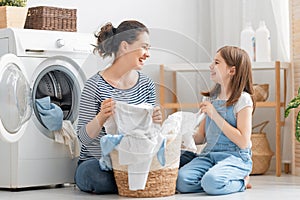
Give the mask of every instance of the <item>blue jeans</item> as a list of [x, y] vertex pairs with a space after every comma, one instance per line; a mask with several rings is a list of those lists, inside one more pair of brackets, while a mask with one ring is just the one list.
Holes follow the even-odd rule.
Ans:
[[83, 161], [79, 161], [78, 164], [75, 175], [75, 182], [78, 187], [81, 191], [99, 194], [117, 194], [118, 192], [116, 183], [114, 177], [113, 171], [103, 171], [100, 169], [99, 160], [95, 159], [89, 159], [91, 160]]
[[242, 150], [236, 154], [238, 155], [232, 155], [231, 153], [221, 152], [212, 152], [204, 156], [200, 155], [179, 169], [177, 183], [177, 190], [182, 193], [190, 193], [205, 192], [208, 194], [216, 195], [227, 194], [244, 191], [246, 187], [244, 178], [251, 172], [252, 166], [252, 161], [250, 155], [244, 150]]

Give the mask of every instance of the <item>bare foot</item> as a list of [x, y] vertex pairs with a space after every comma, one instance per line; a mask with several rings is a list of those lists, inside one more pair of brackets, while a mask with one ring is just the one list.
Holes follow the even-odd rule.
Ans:
[[246, 176], [244, 179], [245, 181], [246, 189], [251, 189], [252, 187], [252, 185], [250, 183], [250, 176]]

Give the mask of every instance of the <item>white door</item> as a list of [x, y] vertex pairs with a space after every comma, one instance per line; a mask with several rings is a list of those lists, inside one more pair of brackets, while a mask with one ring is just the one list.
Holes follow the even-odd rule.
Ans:
[[6, 142], [17, 142], [21, 138], [25, 131], [27, 125], [32, 113], [32, 101], [30, 88], [28, 79], [26, 75], [24, 66], [19, 58], [13, 54], [4, 54], [0, 59], [0, 138]]

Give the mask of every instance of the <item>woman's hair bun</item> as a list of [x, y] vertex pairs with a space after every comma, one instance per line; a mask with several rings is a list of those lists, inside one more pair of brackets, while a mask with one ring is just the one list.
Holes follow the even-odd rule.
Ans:
[[101, 28], [99, 32], [95, 34], [95, 36], [97, 39], [97, 45], [94, 50], [94, 51], [98, 52], [100, 56], [104, 57], [111, 56], [114, 51], [113, 37], [116, 32], [116, 28], [113, 27], [112, 22], [111, 24], [110, 22], [101, 27]]

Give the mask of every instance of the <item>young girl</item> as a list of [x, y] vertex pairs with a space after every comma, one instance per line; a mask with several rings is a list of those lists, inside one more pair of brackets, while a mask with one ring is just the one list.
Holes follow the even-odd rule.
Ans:
[[252, 169], [251, 150], [251, 144], [252, 116], [255, 106], [253, 98], [252, 75], [251, 62], [246, 52], [238, 47], [226, 46], [218, 50], [216, 54], [213, 62], [210, 66], [210, 78], [217, 84], [211, 91], [201, 93], [205, 96], [208, 96], [211, 100], [200, 103], [200, 108], [202, 112], [206, 113], [206, 119], [202, 121], [197, 132], [194, 137], [195, 143], [200, 144], [206, 142], [206, 145], [202, 152], [188, 163], [180, 168], [177, 181], [177, 190], [182, 193], [206, 192], [208, 194], [218, 195], [244, 191], [248, 187], [249, 175]]

